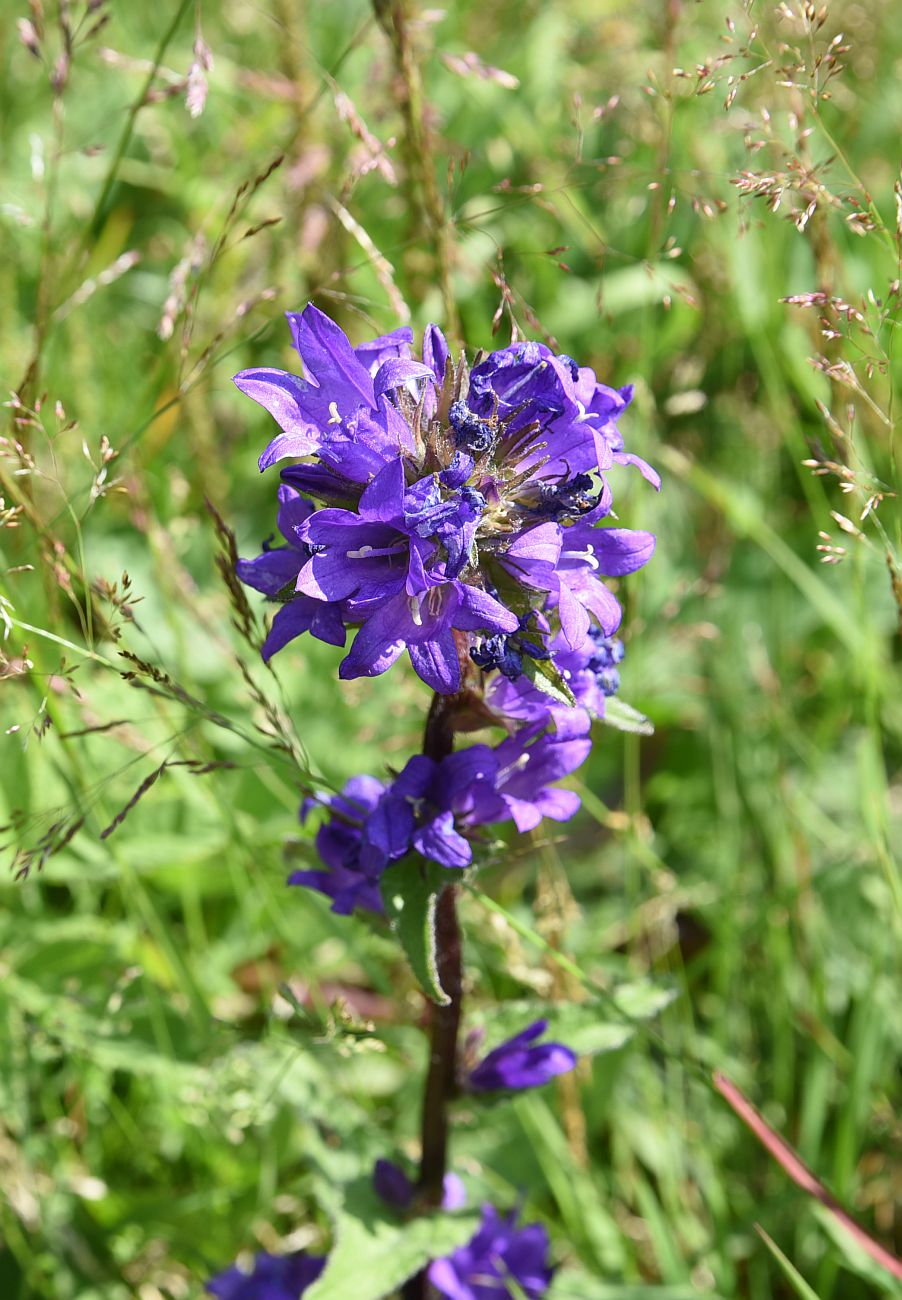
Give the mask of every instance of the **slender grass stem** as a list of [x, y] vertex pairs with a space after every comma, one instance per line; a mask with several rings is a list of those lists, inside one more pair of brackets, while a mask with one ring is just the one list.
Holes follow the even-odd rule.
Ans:
[[167, 49], [185, 15], [192, 6], [193, 0], [180, 0], [170, 23], [161, 36], [145, 80], [129, 109], [90, 219], [84, 226], [81, 250], [82, 254], [100, 230], [105, 214], [105, 210], [122, 161], [131, 140], [137, 115], [146, 102], [148, 92], [151, 88], [160, 68]]
[[421, 74], [410, 36], [407, 0], [373, 0], [376, 17], [392, 44], [401, 92], [397, 95], [404, 123], [404, 140], [411, 194], [421, 211], [421, 220], [432, 241], [438, 281], [444, 306], [446, 332], [453, 339], [460, 338], [460, 323], [451, 277], [452, 244], [446, 214], [435, 176], [435, 160], [426, 116]]

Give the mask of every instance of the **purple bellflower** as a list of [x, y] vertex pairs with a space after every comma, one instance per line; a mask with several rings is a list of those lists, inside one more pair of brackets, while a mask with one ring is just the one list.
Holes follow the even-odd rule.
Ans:
[[[588, 715], [579, 709], [564, 710], [556, 731], [544, 730], [548, 715], [525, 726], [493, 748], [482, 743], [454, 752], [439, 761], [422, 754], [414, 756], [387, 786], [370, 776], [352, 777], [340, 795], [326, 796], [319, 801], [330, 815], [317, 832], [316, 847], [325, 868], [293, 871], [288, 882], [313, 887], [333, 899], [332, 911], [347, 915], [356, 908], [382, 913], [379, 883], [383, 870], [412, 851], [446, 868], [466, 868], [473, 859], [471, 838], [482, 825], [512, 820], [520, 831], [536, 827], [544, 815], [561, 822], [573, 816], [581, 805], [578, 795], [552, 784], [577, 769], [589, 754]], [[307, 799], [301, 809], [302, 822], [316, 804]]]
[[252, 1271], [248, 1274], [234, 1265], [207, 1282], [206, 1290], [220, 1300], [299, 1300], [308, 1286], [318, 1278], [325, 1265], [325, 1258], [301, 1252], [280, 1257], [262, 1252], [256, 1255]]
[[235, 570], [241, 581], [268, 596], [278, 599], [284, 592], [286, 601], [276, 613], [269, 633], [262, 647], [263, 658], [267, 660], [292, 639], [308, 630], [316, 638], [337, 646], [345, 646], [346, 636], [340, 605], [330, 604], [295, 594], [300, 564], [306, 563], [312, 552], [300, 539], [299, 530], [313, 510], [313, 505], [287, 484], [281, 484], [278, 491], [279, 505], [277, 520], [279, 529], [288, 544], [272, 548], [265, 542], [262, 554], [252, 560], [239, 560]]
[[470, 811], [476, 790], [493, 791], [498, 765], [489, 746], [479, 744], [454, 753], [437, 762], [423, 754], [412, 757], [390, 786], [367, 822], [365, 833], [375, 855], [379, 855], [384, 864], [403, 856], [412, 848], [424, 857], [450, 868], [467, 867], [472, 861], [472, 846], [455, 826], [455, 816]]
[[329, 819], [320, 826], [314, 843], [326, 869], [294, 871], [289, 877], [288, 883], [305, 885], [317, 890], [333, 900], [331, 911], [346, 916], [357, 907], [378, 913], [383, 911], [378, 881], [383, 863], [377, 861], [375, 866], [364, 864], [364, 826], [367, 818], [377, 806], [385, 791], [383, 783], [366, 774], [351, 778], [340, 795], [324, 796], [317, 801], [305, 800], [300, 813], [302, 823], [317, 804], [328, 808]]
[[579, 795], [551, 784], [574, 771], [587, 757], [591, 748], [591, 737], [579, 724], [585, 719], [580, 710], [570, 711], [577, 713], [572, 729], [564, 726], [555, 731], [544, 730], [544, 720], [524, 727], [493, 749], [497, 769], [492, 787], [472, 786], [465, 820], [470, 826], [512, 819], [519, 833], [534, 829], [545, 816], [561, 822], [572, 818], [580, 807]]
[[483, 1208], [480, 1228], [469, 1242], [444, 1258], [433, 1261], [428, 1270], [429, 1283], [447, 1300], [510, 1300], [523, 1296], [530, 1300], [539, 1300], [546, 1295], [553, 1272], [548, 1262], [549, 1239], [541, 1224], [530, 1224], [518, 1229], [516, 1212], [502, 1218], [493, 1207], [486, 1204]]
[[465, 1083], [468, 1090], [477, 1092], [516, 1091], [544, 1085], [555, 1076], [571, 1071], [577, 1063], [577, 1056], [567, 1047], [557, 1042], [535, 1043], [547, 1030], [547, 1020], [540, 1019], [494, 1049], [467, 1074]]
[[282, 430], [259, 458], [261, 470], [285, 459], [279, 524], [288, 545], [239, 563], [239, 577], [265, 594], [283, 601], [265, 646], [267, 657], [303, 631], [340, 646], [349, 628], [356, 636], [339, 670], [344, 678], [379, 675], [407, 651], [418, 675], [437, 692], [450, 695], [461, 689], [461, 664], [499, 669], [513, 681], [522, 673], [524, 658], [548, 658], [548, 641], [560, 626], [571, 651], [580, 647], [592, 625], [609, 637], [619, 625], [621, 608], [601, 578], [632, 571], [649, 559], [655, 540], [648, 534], [596, 527], [613, 509], [607, 473], [616, 464], [634, 464], [658, 487], [655, 471], [625, 451], [616, 423], [632, 393], [599, 384], [593, 372], [537, 343], [518, 344], [489, 354], [468, 374], [464, 361], [453, 367], [444, 338], [436, 326], [427, 327], [420, 362], [411, 356], [411, 332], [406, 328], [353, 348], [342, 330], [315, 306], [287, 316], [306, 377], [270, 368], [248, 369], [234, 378], [238, 387], [268, 410]]

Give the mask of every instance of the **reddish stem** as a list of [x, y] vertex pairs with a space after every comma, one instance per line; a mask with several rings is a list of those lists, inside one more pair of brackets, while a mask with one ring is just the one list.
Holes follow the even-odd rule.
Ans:
[[[430, 1053], [423, 1099], [421, 1122], [422, 1151], [418, 1187], [420, 1205], [427, 1209], [441, 1206], [447, 1162], [449, 1127], [449, 1104], [456, 1090], [457, 1045], [461, 1013], [462, 976], [462, 947], [456, 907], [456, 890], [452, 884], [444, 888], [437, 901], [435, 919], [436, 964], [440, 984], [451, 1000], [444, 1006], [430, 1004]], [[438, 762], [452, 752], [454, 735], [453, 718], [457, 698], [435, 694], [425, 726], [423, 753]], [[426, 1300], [430, 1292], [426, 1270], [407, 1281], [403, 1291], [404, 1300]]]
[[822, 1204], [845, 1229], [858, 1245], [881, 1267], [894, 1277], [902, 1281], [902, 1262], [876, 1241], [851, 1217], [845, 1209], [808, 1168], [789, 1144], [774, 1130], [735, 1084], [720, 1072], [715, 1072], [713, 1076], [714, 1085], [734, 1111], [798, 1187]]

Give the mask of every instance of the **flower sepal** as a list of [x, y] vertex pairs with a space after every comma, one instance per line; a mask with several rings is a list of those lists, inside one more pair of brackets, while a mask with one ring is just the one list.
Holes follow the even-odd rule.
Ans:
[[618, 697], [611, 697], [605, 701], [604, 713], [598, 716], [600, 721], [613, 728], [621, 731], [648, 736], [654, 734], [654, 724], [643, 714], [625, 701]]
[[535, 688], [551, 699], [556, 704], [575, 708], [577, 701], [564, 676], [552, 658], [539, 660], [524, 657], [522, 669], [523, 674]]

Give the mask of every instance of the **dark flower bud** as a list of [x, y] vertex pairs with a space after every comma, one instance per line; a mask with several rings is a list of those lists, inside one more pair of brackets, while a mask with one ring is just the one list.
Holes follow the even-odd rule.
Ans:
[[495, 432], [489, 423], [472, 412], [464, 401], [457, 401], [452, 404], [449, 411], [449, 422], [455, 433], [455, 440], [458, 447], [463, 447], [474, 454], [479, 455], [489, 451], [495, 440]]

